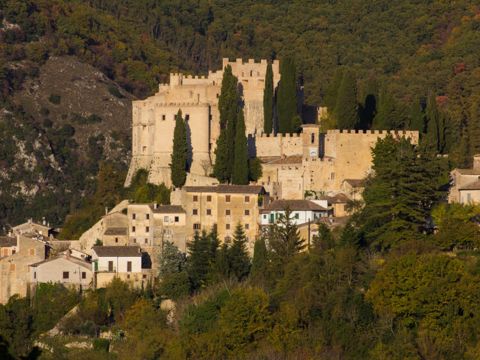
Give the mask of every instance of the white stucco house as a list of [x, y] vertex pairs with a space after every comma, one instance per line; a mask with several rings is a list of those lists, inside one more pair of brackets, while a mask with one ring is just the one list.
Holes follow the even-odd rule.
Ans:
[[297, 225], [305, 224], [309, 222], [316, 222], [316, 220], [323, 217], [327, 217], [331, 215], [331, 211], [328, 207], [327, 201], [319, 200], [276, 200], [267, 205], [260, 213], [260, 223], [262, 226], [269, 225], [276, 223], [280, 216], [285, 214], [287, 209], [291, 210], [291, 220]]
[[43, 261], [32, 264], [29, 266], [30, 272], [30, 284], [34, 287], [40, 283], [59, 283], [64, 285], [67, 287], [73, 287], [83, 289], [91, 288], [93, 284], [93, 273], [91, 267], [91, 263], [88, 261], [76, 258], [64, 253], [56, 257], [47, 259]]

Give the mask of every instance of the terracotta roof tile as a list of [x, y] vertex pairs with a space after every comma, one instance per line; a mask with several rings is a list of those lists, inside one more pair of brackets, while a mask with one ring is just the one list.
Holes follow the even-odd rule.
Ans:
[[141, 257], [140, 247], [136, 246], [94, 246], [93, 249], [98, 257]]

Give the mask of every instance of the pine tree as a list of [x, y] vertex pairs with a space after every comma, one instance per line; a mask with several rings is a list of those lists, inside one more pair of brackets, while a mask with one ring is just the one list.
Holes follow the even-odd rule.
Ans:
[[270, 62], [267, 66], [265, 81], [264, 95], [263, 97], [264, 119], [264, 133], [268, 134], [272, 133], [273, 127], [273, 97], [274, 93], [273, 82], [273, 76], [272, 65]]
[[300, 238], [300, 237], [297, 225], [295, 224], [291, 215], [291, 210], [287, 208], [284, 214], [280, 214], [277, 223], [273, 224], [270, 229], [269, 243], [278, 262], [287, 262], [296, 254], [303, 250], [306, 246], [304, 240]]
[[318, 226], [318, 235], [314, 236], [313, 241], [313, 249], [316, 250], [327, 250], [333, 248], [334, 244], [334, 239], [330, 229], [323, 223], [319, 223]]
[[473, 155], [480, 154], [480, 100], [476, 99], [472, 103], [469, 114], [468, 123], [468, 129], [470, 144], [470, 154]]
[[335, 116], [337, 120], [337, 127], [340, 129], [353, 129], [357, 127], [359, 122], [357, 96], [357, 87], [355, 75], [350, 69], [344, 72], [341, 84], [338, 91], [335, 108]]
[[236, 227], [233, 239], [233, 243], [229, 250], [229, 259], [231, 271], [231, 274], [236, 277], [239, 281], [247, 277], [250, 270], [250, 260], [247, 249], [247, 241], [243, 227], [239, 222]]
[[268, 269], [268, 251], [266, 246], [265, 239], [262, 237], [255, 241], [253, 257], [252, 262], [251, 272], [251, 276], [252, 280], [256, 283], [261, 283], [265, 280]]
[[169, 241], [165, 241], [162, 246], [162, 250], [159, 256], [159, 277], [163, 278], [168, 275], [180, 272], [184, 269], [185, 263], [185, 257], [173, 243]]
[[247, 139], [245, 133], [245, 126], [243, 113], [243, 109], [240, 109], [238, 113], [238, 118], [237, 122], [234, 146], [234, 158], [232, 176], [232, 184], [245, 185], [249, 184], [248, 177], [249, 173], [248, 158], [248, 154]]
[[293, 132], [292, 125], [292, 119], [297, 113], [297, 99], [296, 76], [296, 71], [293, 59], [289, 58], [285, 58], [281, 63], [280, 69], [281, 77], [278, 87], [277, 96], [277, 107], [278, 129], [279, 133], [289, 133]]
[[171, 157], [171, 162], [170, 166], [171, 170], [171, 176], [172, 184], [176, 187], [181, 188], [185, 184], [187, 175], [188, 146], [187, 137], [187, 133], [186, 124], [182, 116], [181, 110], [179, 110], [176, 116], [176, 120], [174, 132], [173, 145], [173, 149]]
[[204, 230], [200, 235], [197, 231], [192, 241], [187, 244], [188, 257], [187, 258], [187, 272], [190, 280], [191, 286], [194, 291], [206, 285], [207, 280], [211, 269], [211, 244], [208, 236]]

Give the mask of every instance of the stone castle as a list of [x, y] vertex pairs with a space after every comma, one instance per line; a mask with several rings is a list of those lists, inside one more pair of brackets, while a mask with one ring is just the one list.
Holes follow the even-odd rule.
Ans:
[[[159, 90], [155, 95], [144, 100], [133, 102], [132, 145], [132, 159], [126, 182], [128, 186], [136, 171], [141, 168], [149, 169], [149, 181], [153, 183], [163, 183], [170, 184], [170, 165], [175, 121], [175, 116], [180, 108], [187, 124], [192, 152], [188, 184], [207, 184], [212, 181], [204, 178], [211, 173], [216, 141], [220, 133], [218, 102], [220, 94], [224, 68], [230, 64], [233, 73], [238, 79], [244, 101], [244, 110], [246, 129], [246, 133], [254, 136], [263, 130], [263, 99], [264, 85], [267, 66], [267, 61], [262, 59], [259, 63], [251, 59], [244, 63], [241, 58], [232, 63], [227, 59], [223, 59], [222, 70], [214, 72], [210, 71], [207, 76], [188, 76], [177, 73], [170, 74], [170, 84], [159, 84]], [[272, 65], [275, 87], [280, 79], [279, 70], [279, 63], [277, 59]]]
[[[233, 62], [223, 58], [222, 70], [208, 73], [208, 76], [188, 76], [178, 73], [170, 74], [170, 84], [160, 84], [159, 90], [155, 95], [144, 100], [133, 102], [132, 146], [132, 158], [126, 181], [127, 186], [137, 170], [143, 168], [149, 170], [149, 181], [156, 184], [164, 183], [170, 186], [170, 165], [176, 114], [180, 109], [187, 123], [191, 155], [190, 172], [187, 179], [187, 185], [215, 185], [216, 180], [208, 176], [212, 171], [215, 146], [220, 130], [218, 105], [224, 68], [230, 64], [233, 73], [238, 79], [244, 102], [246, 130], [249, 141], [249, 151], [263, 162], [263, 174], [258, 183], [264, 186], [273, 198], [302, 199], [306, 191], [312, 190], [333, 194], [346, 191], [343, 187], [346, 180], [362, 180], [369, 174], [371, 167], [371, 149], [378, 139], [391, 134], [395, 137], [408, 137], [414, 143], [418, 143], [418, 131], [367, 131], [329, 130], [323, 133], [320, 126], [315, 124], [302, 125], [302, 133], [298, 134], [276, 135], [263, 133], [263, 98], [267, 60], [256, 62], [250, 58], [246, 63], [240, 58]], [[280, 80], [279, 63], [277, 59], [272, 64], [275, 88]]]

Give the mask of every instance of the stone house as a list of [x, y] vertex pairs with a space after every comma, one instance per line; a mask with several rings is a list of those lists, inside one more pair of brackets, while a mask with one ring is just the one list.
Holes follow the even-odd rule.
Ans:
[[145, 285], [150, 281], [151, 271], [142, 267], [142, 252], [140, 246], [93, 246], [92, 269], [94, 273], [94, 282], [96, 288], [104, 287], [116, 277], [131, 284], [136, 287], [140, 287]]
[[32, 238], [22, 235], [17, 235], [17, 247], [15, 253], [9, 256], [0, 258], [0, 303], [6, 303], [10, 297], [16, 294], [22, 297], [26, 296], [30, 279], [29, 265], [45, 260], [48, 254], [48, 246], [46, 242], [37, 238]]
[[89, 261], [83, 260], [70, 255], [67, 252], [56, 257], [50, 258], [40, 262], [36, 263], [30, 265], [30, 281], [32, 288], [35, 288], [38, 283], [59, 283], [67, 287], [73, 287], [79, 289], [84, 289], [91, 288], [93, 284], [93, 277], [92, 266]]
[[17, 239], [16, 237], [8, 236], [0, 236], [0, 258], [7, 257], [13, 255], [17, 250]]
[[254, 242], [259, 232], [259, 225], [258, 221], [261, 208], [269, 202], [269, 196], [263, 187], [258, 185], [219, 185], [215, 186], [186, 186], [181, 190], [179, 199], [173, 201], [179, 201], [184, 206], [186, 213], [186, 227], [187, 239], [191, 240], [196, 232], [209, 231], [216, 225], [219, 239], [222, 241], [233, 237], [236, 225], [240, 223], [243, 225], [248, 242], [249, 251], [253, 251]]
[[450, 203], [473, 204], [480, 204], [480, 154], [474, 156], [473, 161], [473, 167], [469, 169], [463, 169], [457, 168], [451, 171], [451, 187], [449, 192], [448, 201]]

